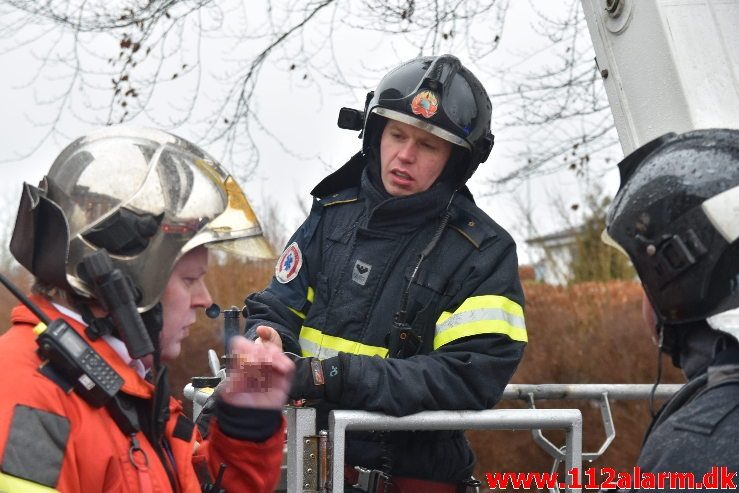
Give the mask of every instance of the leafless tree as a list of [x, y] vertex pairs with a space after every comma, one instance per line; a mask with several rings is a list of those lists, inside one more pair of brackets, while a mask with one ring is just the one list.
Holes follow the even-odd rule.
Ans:
[[490, 95], [499, 109], [497, 125], [516, 130], [511, 133], [521, 140], [520, 148], [525, 149], [517, 156], [521, 165], [514, 170], [490, 180], [491, 191], [509, 190], [518, 186], [532, 176], [540, 176], [568, 169], [580, 175], [596, 174], [611, 162], [609, 157], [602, 157], [598, 166], [593, 166], [592, 157], [603, 150], [613, 148], [618, 141], [612, 116], [597, 67], [580, 0], [567, 0], [567, 9], [560, 9], [559, 17], [538, 10], [533, 25], [540, 38], [529, 51], [522, 52], [514, 65], [497, 71], [505, 90]]
[[[592, 170], [591, 157], [618, 142], [579, 1], [570, 0], [553, 15], [546, 10], [551, 3], [531, 0], [536, 38], [506, 67], [495, 63], [494, 52], [501, 42], [510, 0], [242, 0], [0, 0], [0, 50], [9, 50], [30, 44], [35, 48], [37, 71], [25, 82], [32, 86], [40, 80], [54, 80], [53, 91], [37, 94], [37, 101], [53, 116], [38, 123], [46, 129], [46, 138], [63, 131], [65, 119], [73, 118], [100, 125], [144, 118], [163, 128], [196, 127], [200, 141], [207, 145], [220, 144], [224, 156], [243, 163], [236, 172], [241, 180], [249, 176], [261, 157], [255, 139], [266, 136], [297, 159], [305, 158], [280, 129], [263, 121], [270, 108], [264, 95], [269, 84], [263, 74], [279, 72], [297, 86], [311, 89], [319, 100], [324, 92], [348, 91], [356, 101], [398, 60], [417, 54], [452, 52], [464, 58], [490, 87], [496, 129], [506, 131], [504, 149], [517, 148], [516, 168], [489, 177], [489, 194], [511, 191], [530, 178], [569, 168], [578, 174]], [[358, 38], [395, 51], [397, 58], [380, 58], [347, 49], [347, 43]]]
[[[255, 145], [255, 134], [268, 135], [290, 152], [297, 152], [284, 145], [285, 136], [262, 122], [266, 110], [259, 97], [265, 90], [264, 71], [280, 70], [296, 84], [314, 88], [318, 98], [325, 87], [364, 90], [375, 83], [384, 71], [410, 55], [446, 52], [465, 52], [472, 61], [482, 61], [497, 47], [510, 0], [248, 0], [0, 0], [0, 49], [5, 51], [31, 44], [37, 55], [37, 71], [27, 82], [30, 86], [43, 79], [54, 79], [54, 93], [37, 94], [38, 102], [54, 109], [51, 118], [40, 123], [48, 130], [47, 137], [59, 131], [68, 117], [98, 124], [123, 122], [142, 117], [165, 128], [197, 124], [204, 143], [219, 142], [228, 154], [247, 158], [252, 166], [259, 161], [259, 150]], [[352, 53], [346, 43], [360, 36], [377, 45], [391, 46], [398, 54], [398, 58], [377, 60], [360, 53]], [[251, 168], [243, 166], [239, 174], [248, 175]], [[172, 101], [172, 93], [188, 95]]]

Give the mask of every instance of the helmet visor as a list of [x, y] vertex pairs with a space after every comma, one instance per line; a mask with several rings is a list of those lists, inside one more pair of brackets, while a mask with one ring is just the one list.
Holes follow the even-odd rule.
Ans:
[[183, 253], [192, 249], [199, 245], [203, 245], [252, 259], [272, 259], [276, 257], [273, 249], [264, 236], [255, 214], [243, 192], [232, 176], [219, 176], [213, 178], [221, 182], [222, 188], [226, 195], [226, 206], [222, 213], [206, 224], [183, 248]]
[[448, 131], [429, 122], [420, 120], [404, 113], [398, 111], [377, 106], [371, 110], [372, 112], [386, 118], [395, 120], [403, 123], [408, 124], [432, 134], [451, 143], [469, 150], [471, 149], [470, 144], [465, 140]]
[[610, 236], [607, 229], [604, 229], [601, 234], [601, 241], [605, 244], [617, 250], [626, 257], [630, 259], [628, 254], [625, 249]]

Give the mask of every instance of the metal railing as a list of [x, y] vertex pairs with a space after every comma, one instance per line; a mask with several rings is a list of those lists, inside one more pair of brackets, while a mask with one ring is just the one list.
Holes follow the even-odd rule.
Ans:
[[[651, 384], [544, 384], [540, 385], [508, 385], [504, 391], [502, 400], [520, 400], [528, 402], [531, 409], [535, 408], [535, 400], [598, 400], [606, 437], [604, 441], [596, 452], [582, 452], [582, 460], [592, 462], [598, 458], [604, 453], [615, 438], [616, 434], [609, 403], [609, 398], [616, 400], [641, 400], [648, 399], [651, 395], [655, 399], [667, 399], [683, 386], [676, 384], [660, 385], [656, 387]], [[553, 471], [557, 469], [565, 454], [542, 434], [541, 429], [532, 429], [532, 436], [535, 442], [554, 459]]]
[[[564, 429], [566, 433], [566, 442], [564, 456], [567, 469], [581, 471], [582, 421], [581, 412], [577, 409], [505, 409], [501, 410], [471, 411], [427, 411], [403, 417], [390, 418], [386, 415], [359, 411], [332, 411], [329, 415], [329, 427], [328, 434], [331, 439], [332, 451], [331, 481], [326, 490], [336, 493], [343, 493], [344, 475], [344, 453], [345, 431], [350, 430], [460, 430], [478, 429], [499, 430], [518, 430], [535, 428], [542, 429]], [[291, 493], [289, 478], [287, 491]], [[340, 485], [332, 488], [331, 485]], [[573, 489], [569, 491], [581, 491]]]
[[[581, 461], [592, 462], [601, 456], [615, 439], [616, 432], [611, 413], [609, 398], [616, 400], [668, 399], [683, 386], [679, 384], [663, 384], [656, 387], [652, 384], [545, 384], [533, 385], [519, 384], [507, 386], [502, 396], [502, 400], [520, 400], [528, 402], [529, 406], [534, 409], [536, 400], [598, 400], [605, 434], [605, 439], [597, 451], [593, 452], [582, 452]], [[554, 459], [550, 472], [555, 473], [564, 459], [566, 464], [565, 447], [558, 447], [544, 436], [541, 429], [531, 428], [533, 441]], [[555, 487], [552, 491], [559, 491], [559, 487]], [[565, 471], [571, 471], [566, 465]]]
[[[559, 384], [525, 385], [512, 384], [507, 386], [502, 396], [502, 400], [521, 400], [527, 402], [531, 409], [503, 409], [479, 411], [428, 411], [404, 417], [392, 417], [377, 413], [340, 410], [332, 411], [329, 416], [329, 431], [316, 430], [316, 410], [311, 408], [285, 407], [285, 413], [288, 424], [286, 460], [286, 469], [283, 483], [286, 493], [326, 492], [343, 493], [345, 436], [347, 430], [467, 430], [471, 429], [508, 430], [531, 430], [534, 441], [554, 459], [553, 472], [564, 462], [566, 472], [574, 468], [581, 473], [583, 461], [593, 461], [604, 453], [615, 437], [616, 433], [611, 414], [609, 400], [644, 400], [653, 395], [655, 399], [666, 399], [680, 389], [682, 385], [660, 385], [655, 388], [650, 384]], [[604, 442], [596, 452], [582, 452], [582, 417], [579, 409], [535, 409], [536, 400], [599, 400], [606, 436]], [[185, 389], [185, 396], [193, 401], [193, 417], [197, 415], [210, 394], [202, 389], [195, 389], [189, 384]], [[551, 429], [563, 429], [566, 433], [565, 444], [558, 447], [545, 437], [541, 431]]]
[[[649, 397], [655, 385], [649, 384], [509, 384], [504, 390], [502, 400], [528, 400], [530, 396], [542, 400], [588, 400], [599, 399], [604, 393], [617, 400], [643, 400]], [[655, 387], [655, 398], [664, 399], [669, 397], [683, 386], [680, 384], [662, 384]]]

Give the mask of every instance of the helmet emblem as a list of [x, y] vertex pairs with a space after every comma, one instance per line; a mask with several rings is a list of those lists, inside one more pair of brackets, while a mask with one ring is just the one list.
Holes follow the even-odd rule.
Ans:
[[412, 112], [417, 115], [420, 115], [426, 118], [430, 118], [435, 115], [438, 109], [438, 98], [432, 91], [424, 90], [415, 95], [411, 103]]

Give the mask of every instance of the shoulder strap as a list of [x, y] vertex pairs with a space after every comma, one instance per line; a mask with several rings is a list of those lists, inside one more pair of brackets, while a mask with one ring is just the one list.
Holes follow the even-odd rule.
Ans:
[[707, 371], [707, 382], [705, 387], [700, 392], [702, 393], [717, 387], [729, 384], [739, 383], [739, 364], [727, 364], [729, 365], [710, 366]]
[[450, 206], [451, 215], [449, 226], [465, 238], [477, 249], [489, 238], [495, 237], [497, 233], [485, 221], [476, 217], [473, 212], [462, 207], [457, 203]]

